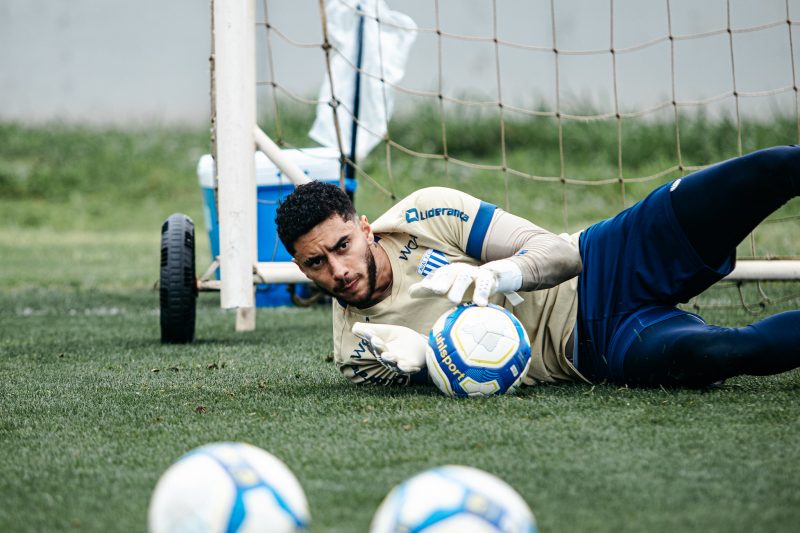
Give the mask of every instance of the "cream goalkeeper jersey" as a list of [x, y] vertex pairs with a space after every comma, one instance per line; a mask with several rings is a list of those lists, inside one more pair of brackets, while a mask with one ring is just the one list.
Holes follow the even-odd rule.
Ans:
[[[432, 187], [419, 190], [400, 201], [372, 224], [377, 243], [386, 251], [392, 268], [393, 282], [390, 295], [372, 307], [360, 309], [337, 300], [333, 301], [333, 327], [334, 359], [339, 370], [354, 383], [398, 384], [402, 385], [425, 379], [425, 372], [410, 377], [396, 374], [379, 363], [367, 348], [367, 342], [352, 334], [351, 329], [356, 322], [378, 323], [406, 326], [426, 336], [436, 319], [454, 305], [443, 295], [412, 299], [408, 294], [409, 287], [437, 268], [450, 263], [459, 262], [478, 265], [488, 261], [526, 253], [531, 250], [517, 248], [520, 243], [512, 238], [517, 229], [532, 230], [553, 238], [552, 234], [465, 193], [448, 188]], [[530, 385], [535, 383], [584, 380], [566, 357], [567, 345], [576, 321], [577, 309], [577, 277], [545, 290], [518, 291], [525, 301], [513, 308], [503, 295], [494, 295], [490, 301], [511, 310], [524, 326], [531, 340], [532, 362], [523, 382]], [[570, 236], [564, 234], [557, 237], [566, 240], [577, 250], [577, 234]], [[465, 294], [465, 301], [471, 300], [471, 290]], [[552, 266], [558, 268], [557, 259]]]

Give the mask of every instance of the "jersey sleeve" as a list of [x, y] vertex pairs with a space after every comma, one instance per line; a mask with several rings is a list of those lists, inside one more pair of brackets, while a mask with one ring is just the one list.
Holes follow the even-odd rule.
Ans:
[[577, 275], [581, 269], [580, 255], [567, 236], [560, 236], [463, 192], [443, 187], [429, 187], [417, 191], [402, 200], [372, 224], [373, 231], [377, 233], [402, 232], [416, 236], [423, 245], [457, 255], [466, 255], [481, 263], [498, 259], [509, 259], [519, 266], [523, 279], [521, 290], [526, 291], [550, 288]]
[[375, 233], [401, 232], [416, 236], [422, 243], [445, 252], [459, 252], [480, 261], [485, 239], [497, 207], [458, 190], [441, 187], [428, 187], [414, 192], [399, 202], [371, 225]]
[[520, 269], [523, 281], [520, 290], [529, 291], [550, 288], [563, 282], [579, 274], [581, 270], [581, 261], [578, 249], [566, 234], [556, 235], [518, 216], [496, 209], [486, 237], [482, 260], [487, 261], [502, 259], [508, 259], [515, 263]]

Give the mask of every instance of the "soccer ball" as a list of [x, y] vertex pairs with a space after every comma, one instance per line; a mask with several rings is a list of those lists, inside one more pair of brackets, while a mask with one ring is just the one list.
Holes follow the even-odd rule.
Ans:
[[159, 480], [150, 501], [148, 524], [150, 533], [173, 532], [243, 532], [265, 531], [286, 533], [306, 530], [310, 519], [306, 497], [298, 481], [284, 463], [264, 450], [248, 444], [228, 442], [209, 444], [190, 451], [170, 467]]
[[429, 334], [426, 361], [429, 374], [432, 380], [443, 393], [449, 396], [486, 396], [503, 394], [514, 389], [520, 383], [530, 364], [531, 355], [529, 338], [519, 321], [508, 310], [493, 304], [483, 307], [472, 304], [462, 304], [446, 312], [436, 321]]
[[373, 518], [370, 533], [394, 533], [407, 532], [430, 533], [536, 533], [535, 518], [523, 498], [510, 486], [498, 478], [481, 470], [469, 467], [451, 465], [431, 469], [416, 475], [395, 487], [384, 499]]

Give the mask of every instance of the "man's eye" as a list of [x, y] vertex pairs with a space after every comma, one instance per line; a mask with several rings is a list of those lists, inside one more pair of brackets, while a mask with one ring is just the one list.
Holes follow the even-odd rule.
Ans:
[[339, 245], [339, 249], [342, 250], [347, 249], [349, 245], [349, 241], [344, 241]]
[[307, 266], [311, 268], [317, 268], [322, 265], [323, 261], [321, 258], [310, 259], [306, 264]]

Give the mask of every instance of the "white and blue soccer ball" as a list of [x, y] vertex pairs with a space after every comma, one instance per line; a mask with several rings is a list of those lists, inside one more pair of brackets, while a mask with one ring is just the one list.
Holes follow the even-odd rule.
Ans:
[[177, 461], [161, 476], [152, 495], [149, 508], [148, 528], [151, 533], [174, 532], [264, 532], [288, 533], [307, 530], [310, 519], [307, 500], [299, 482], [286, 465], [271, 454], [257, 447], [243, 443], [226, 442], [206, 445], [192, 450]]
[[381, 504], [372, 520], [370, 533], [533, 533], [537, 531], [534, 516], [524, 499], [508, 484], [496, 477], [479, 469], [464, 466], [448, 465], [427, 470], [394, 487]]
[[430, 331], [426, 353], [426, 363], [431, 380], [445, 395], [462, 397], [499, 395], [511, 391], [520, 384], [529, 367], [531, 359], [531, 348], [528, 336], [518, 319], [508, 310], [493, 304], [483, 307], [472, 304], [462, 304], [444, 313], [435, 323]]

